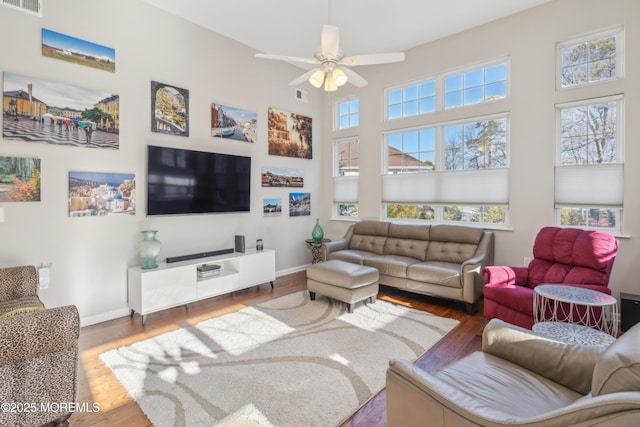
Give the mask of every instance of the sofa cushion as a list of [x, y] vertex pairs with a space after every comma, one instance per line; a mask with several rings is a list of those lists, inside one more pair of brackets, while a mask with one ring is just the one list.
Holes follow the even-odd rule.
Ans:
[[430, 227], [430, 242], [427, 250], [426, 261], [440, 261], [460, 264], [474, 256], [478, 245], [484, 233], [481, 229], [466, 227], [438, 224]]
[[460, 274], [460, 264], [447, 262], [435, 261], [427, 261], [413, 264], [407, 267], [407, 278], [414, 281], [423, 282], [445, 286], [459, 289], [463, 286]]
[[591, 392], [593, 396], [597, 396], [612, 393], [640, 390], [640, 324], [636, 324], [606, 349], [596, 364], [593, 372]]
[[376, 268], [381, 275], [403, 278], [407, 278], [407, 269], [410, 265], [414, 264], [418, 261], [414, 258], [396, 255], [381, 255], [368, 258], [364, 260], [364, 265]]
[[349, 249], [345, 249], [334, 252], [329, 253], [326, 260], [339, 260], [353, 263], [363, 265], [365, 259], [373, 257], [379, 255], [369, 251]]
[[426, 257], [426, 253], [429, 242], [429, 226], [404, 224], [392, 224], [389, 226], [388, 235], [384, 248], [384, 255], [396, 255], [410, 257], [420, 261], [424, 261]]

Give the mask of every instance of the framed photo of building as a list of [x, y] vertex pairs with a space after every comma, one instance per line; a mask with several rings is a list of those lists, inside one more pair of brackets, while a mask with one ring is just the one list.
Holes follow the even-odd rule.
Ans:
[[276, 168], [268, 167], [263, 167], [261, 173], [261, 183], [262, 187], [298, 187], [302, 188], [304, 185], [304, 171], [300, 169]]
[[189, 136], [189, 90], [162, 83], [151, 81], [151, 131], [154, 132], [182, 136]]
[[282, 198], [265, 198], [263, 201], [263, 211], [264, 217], [270, 217], [281, 216], [282, 212]]
[[282, 111], [269, 107], [268, 110], [268, 154], [272, 155], [301, 158], [306, 159], [312, 159], [312, 119], [298, 114]]
[[73, 172], [69, 172], [69, 188], [68, 192], [69, 210], [69, 217], [103, 216], [112, 215], [135, 215], [135, 201], [136, 185], [135, 174], [119, 173]]
[[310, 197], [310, 193], [289, 193], [289, 217], [298, 216], [308, 216], [311, 214]]
[[257, 139], [256, 135], [257, 127], [257, 113], [247, 111], [215, 103], [211, 103], [211, 136], [247, 142], [255, 143]]

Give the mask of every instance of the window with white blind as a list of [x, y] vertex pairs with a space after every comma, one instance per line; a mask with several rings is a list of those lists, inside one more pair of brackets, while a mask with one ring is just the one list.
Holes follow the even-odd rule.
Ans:
[[333, 141], [333, 193], [334, 217], [341, 218], [339, 217], [349, 218], [358, 217], [358, 182], [360, 167], [360, 146], [358, 137], [341, 138]]
[[555, 206], [559, 225], [599, 229], [616, 232], [621, 232], [621, 218], [623, 206], [624, 172], [624, 154], [622, 136], [623, 96], [608, 97], [556, 105], [557, 133], [555, 179]]

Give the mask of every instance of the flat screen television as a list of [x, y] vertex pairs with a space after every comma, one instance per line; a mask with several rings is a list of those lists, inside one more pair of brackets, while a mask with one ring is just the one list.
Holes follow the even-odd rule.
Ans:
[[165, 215], [198, 214], [234, 212], [250, 212], [251, 162], [250, 157], [148, 145], [147, 157], [147, 215]]

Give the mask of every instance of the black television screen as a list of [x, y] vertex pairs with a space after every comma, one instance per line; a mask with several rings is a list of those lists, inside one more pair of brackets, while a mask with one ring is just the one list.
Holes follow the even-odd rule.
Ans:
[[155, 146], [148, 146], [147, 167], [147, 215], [197, 214], [231, 212], [250, 212], [251, 157], [249, 157]]

